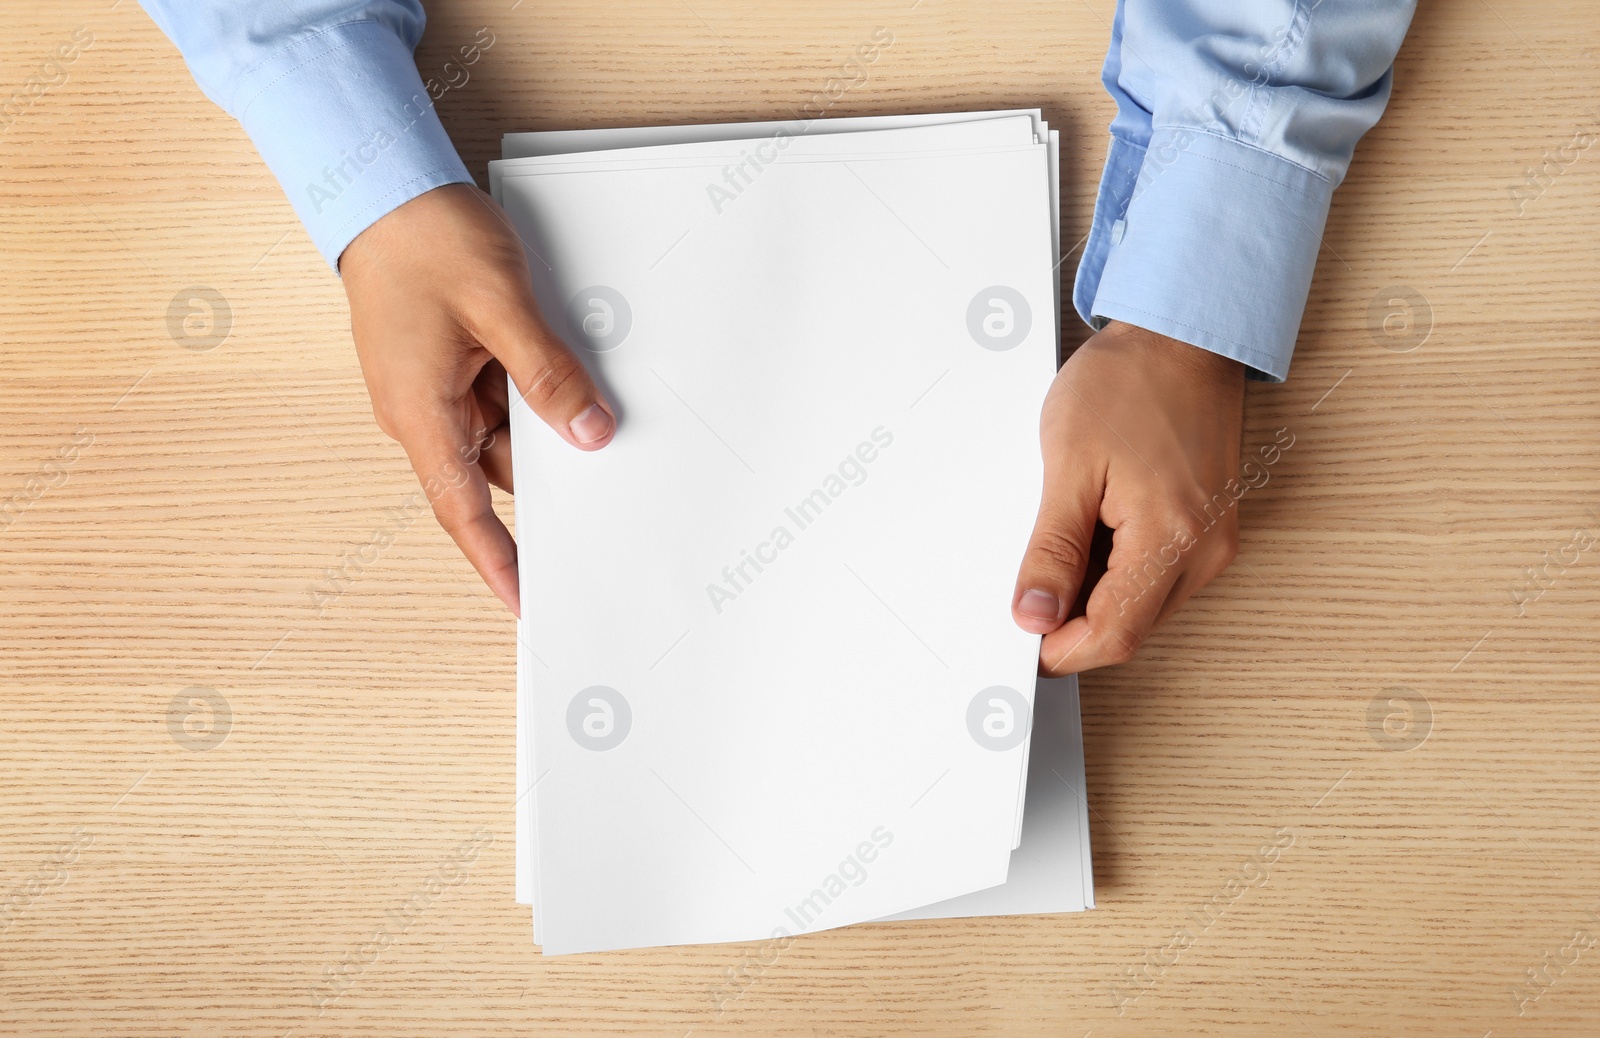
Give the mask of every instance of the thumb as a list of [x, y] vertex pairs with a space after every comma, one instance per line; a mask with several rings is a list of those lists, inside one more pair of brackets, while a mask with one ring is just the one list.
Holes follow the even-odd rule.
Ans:
[[1012, 604], [1013, 619], [1026, 632], [1043, 635], [1056, 630], [1065, 622], [1069, 605], [1075, 601], [1084, 580], [1101, 499], [1100, 487], [1082, 474], [1082, 465], [1068, 463], [1047, 474], [1040, 509], [1020, 570]]
[[524, 283], [509, 292], [502, 305], [486, 314], [472, 314], [471, 326], [482, 344], [503, 366], [532, 410], [564, 439], [583, 450], [598, 450], [610, 442], [617, 427], [613, 410], [600, 395], [583, 364], [551, 328], [540, 313], [531, 288]]

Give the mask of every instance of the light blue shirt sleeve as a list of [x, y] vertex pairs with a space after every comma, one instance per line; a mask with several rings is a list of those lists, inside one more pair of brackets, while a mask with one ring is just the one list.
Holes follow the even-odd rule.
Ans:
[[336, 270], [344, 248], [360, 232], [394, 208], [434, 187], [473, 181], [440, 123], [431, 97], [416, 69], [413, 53], [426, 23], [418, 0], [275, 0], [255, 4], [232, 0], [140, 0], [144, 8], [180, 50], [204, 94], [239, 121], [282, 186], [317, 248]]
[[1415, 0], [1119, 0], [1102, 79], [1118, 106], [1092, 224], [1076, 278], [1073, 303], [1082, 318], [1098, 329], [1111, 319], [1133, 324], [1241, 361], [1252, 379], [1284, 381], [1305, 306], [1333, 190], [1343, 179], [1358, 139], [1376, 123], [1388, 100], [1394, 59], [1412, 17]]

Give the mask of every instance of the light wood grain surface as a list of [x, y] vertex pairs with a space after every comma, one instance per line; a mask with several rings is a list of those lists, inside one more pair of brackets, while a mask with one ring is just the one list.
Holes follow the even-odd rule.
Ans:
[[[10, 94], [77, 28], [94, 35], [67, 78], [0, 134], [0, 498], [26, 499], [0, 540], [0, 1032], [9, 1035], [1080, 1035], [1553, 1036], [1600, 1034], [1600, 948], [1574, 934], [1600, 934], [1600, 553], [1574, 531], [1600, 531], [1600, 149], [1579, 153], [1518, 209], [1528, 170], [1600, 123], [1600, 19], [1583, 0], [1425, 1], [1397, 65], [1395, 97], [1336, 198], [1290, 382], [1249, 390], [1247, 449], [1289, 428], [1296, 444], [1244, 502], [1239, 562], [1155, 636], [1135, 663], [1085, 678], [1083, 702], [1099, 910], [1084, 915], [864, 926], [801, 938], [773, 964], [753, 966], [754, 946], [714, 946], [542, 960], [512, 895], [513, 625], [431, 519], [400, 525], [390, 515], [416, 487], [401, 451], [375, 429], [350, 343], [343, 295], [239, 128], [201, 96], [176, 53], [132, 0], [8, 4], [0, 31], [0, 93]], [[896, 40], [835, 115], [1042, 105], [1064, 137], [1063, 242], [1085, 235], [1112, 107], [1098, 84], [1111, 0], [760, 4], [727, 0], [440, 2], [417, 60], [429, 74], [484, 25], [497, 43], [440, 112], [479, 177], [504, 130], [787, 117], [879, 25]], [[194, 286], [214, 289], [232, 311], [226, 341], [206, 352], [169, 334], [168, 303]], [[307, 589], [383, 528], [396, 536], [320, 613]], [[1227, 887], [1263, 843], [1291, 838], [1260, 886]], [[1381, 320], [1396, 298], [1426, 300], [1425, 341]], [[463, 881], [428, 894], [435, 873], [475, 846]]]

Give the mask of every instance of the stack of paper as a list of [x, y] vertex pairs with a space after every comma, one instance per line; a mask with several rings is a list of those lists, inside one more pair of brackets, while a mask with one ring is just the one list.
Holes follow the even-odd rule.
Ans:
[[527, 245], [540, 307], [584, 360], [620, 418], [615, 439], [601, 452], [577, 452], [544, 426], [512, 390], [512, 435], [523, 614], [519, 625], [517, 884], [545, 953], [772, 938], [876, 919], [1073, 911], [1092, 905], [1076, 684], [1035, 681], [1038, 641], [1010, 619], [1013, 582], [1039, 504], [1039, 409], [1056, 370], [1059, 322], [1057, 140], [1036, 111], [508, 135], [490, 184]]

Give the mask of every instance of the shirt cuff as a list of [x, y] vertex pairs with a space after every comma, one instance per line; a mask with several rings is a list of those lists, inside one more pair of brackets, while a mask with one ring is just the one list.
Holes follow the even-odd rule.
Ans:
[[448, 138], [416, 69], [413, 53], [393, 30], [370, 20], [340, 23], [297, 40], [247, 72], [226, 107], [235, 114], [280, 183], [319, 251], [337, 271], [340, 254], [353, 238], [389, 211], [427, 191], [446, 184], [474, 182]]
[[1242, 361], [1251, 380], [1280, 382], [1286, 379], [1319, 250], [1334, 185], [1311, 170], [1255, 147], [1209, 133], [1180, 127], [1155, 129], [1147, 148], [1113, 137], [1074, 291], [1074, 305], [1081, 317], [1097, 330], [1115, 319]]

